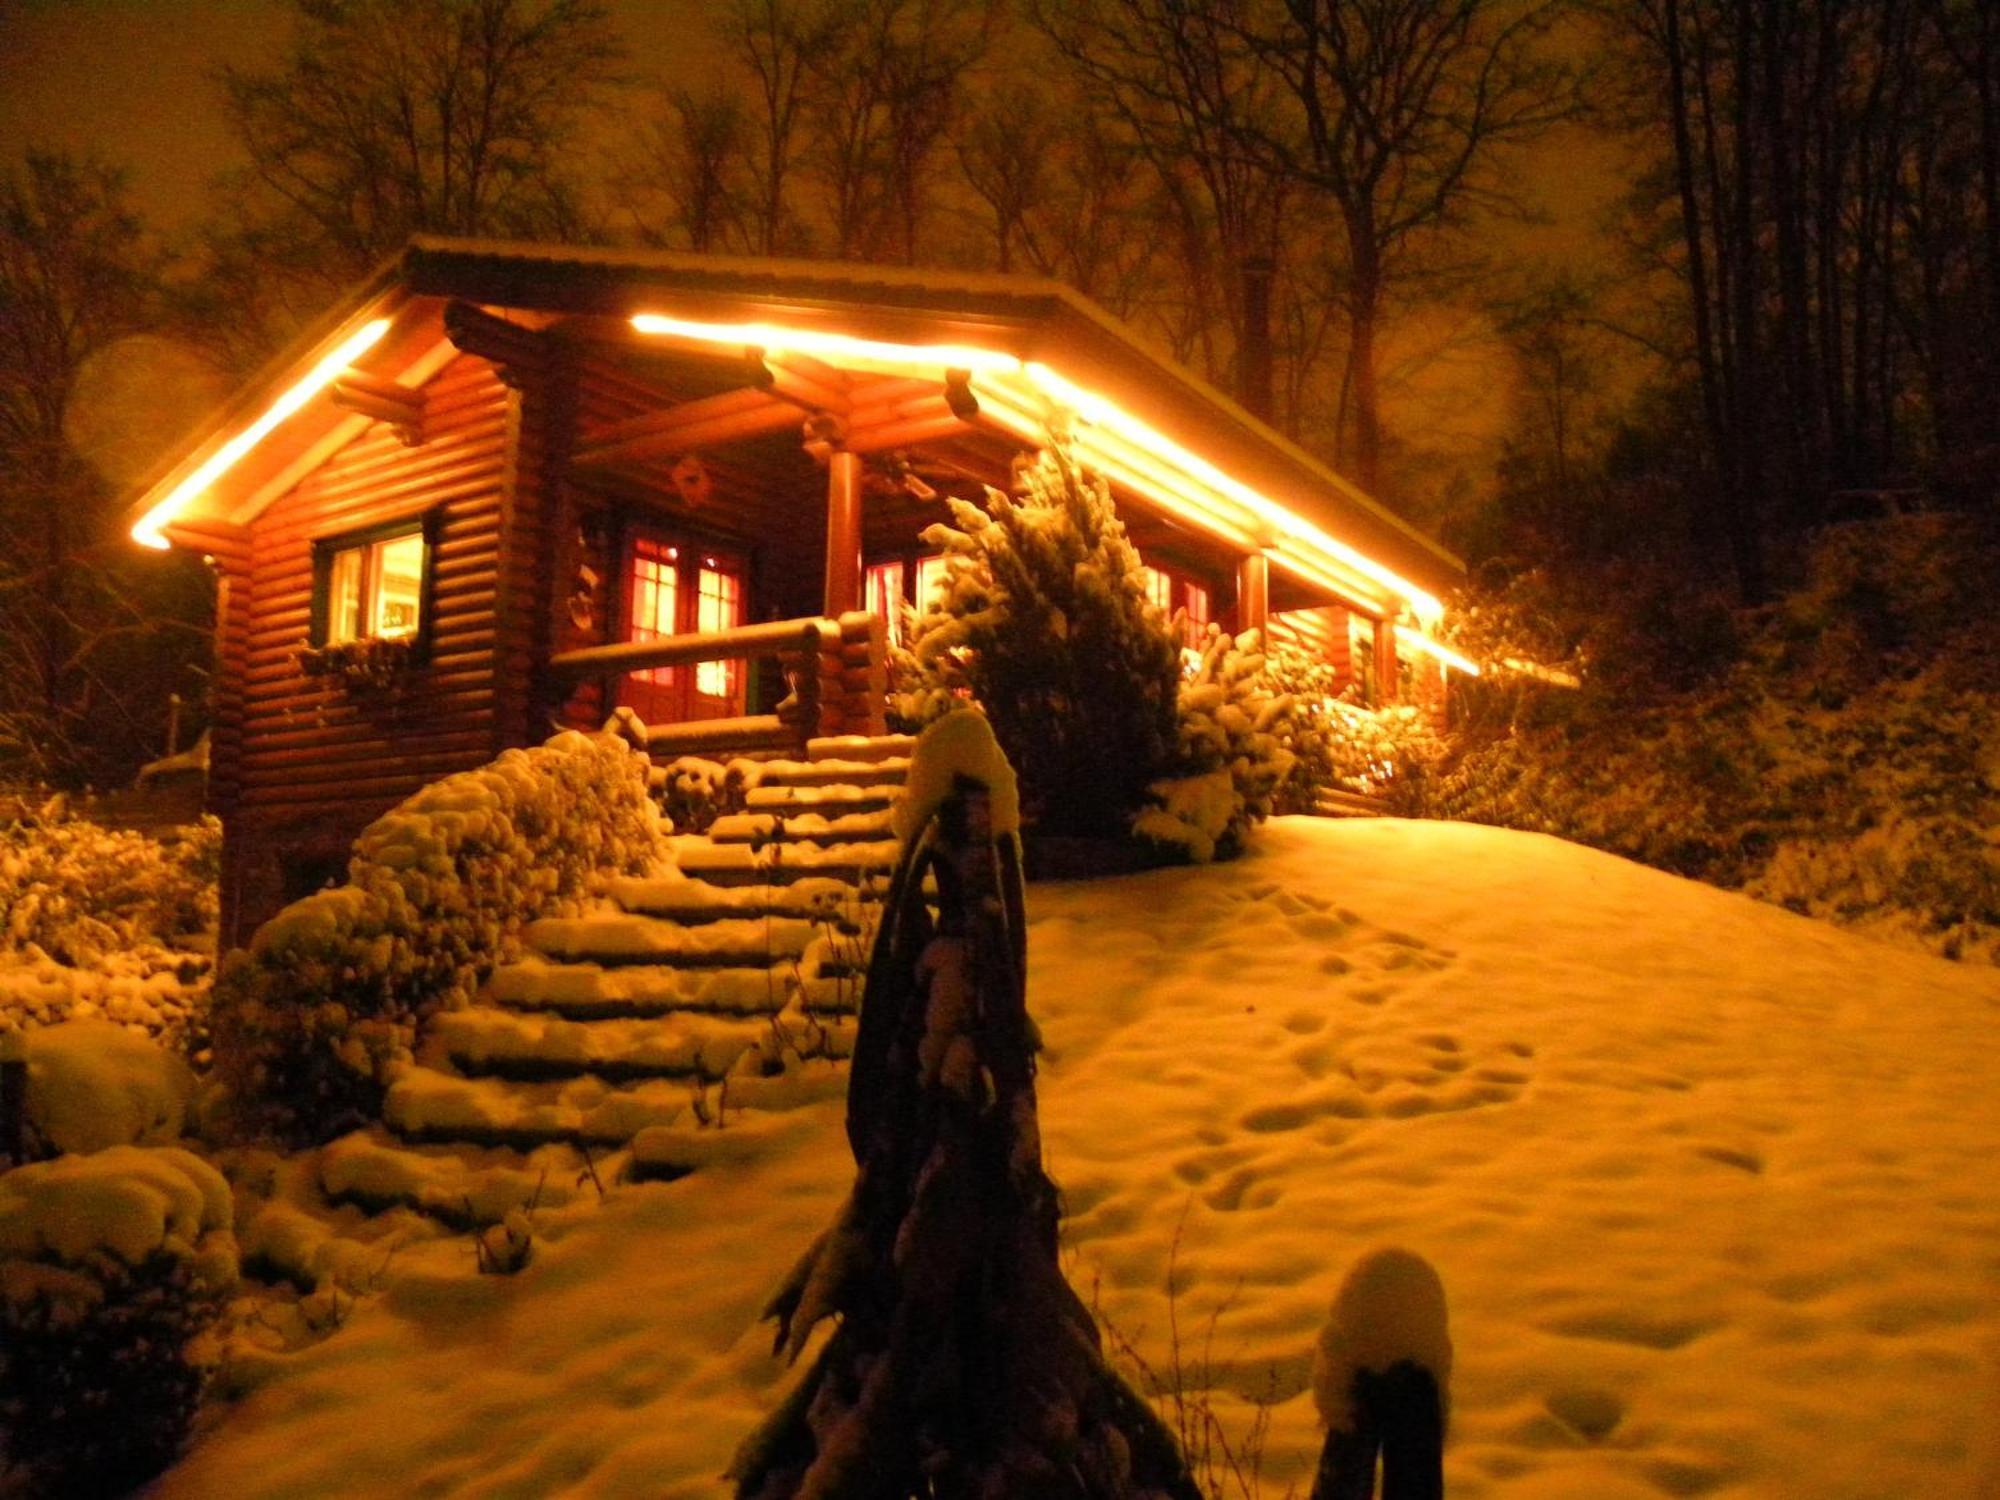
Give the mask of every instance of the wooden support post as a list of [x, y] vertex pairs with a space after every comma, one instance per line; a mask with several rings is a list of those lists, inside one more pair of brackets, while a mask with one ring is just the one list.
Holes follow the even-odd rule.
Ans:
[[1375, 623], [1373, 654], [1373, 663], [1378, 706], [1397, 702], [1399, 695], [1399, 678], [1395, 622], [1391, 619], [1377, 619]]
[[862, 456], [842, 448], [828, 454], [828, 498], [827, 509], [824, 614], [831, 619], [863, 607], [861, 544]]
[[1239, 559], [1237, 574], [1237, 611], [1236, 626], [1239, 633], [1253, 629], [1263, 632], [1268, 624], [1269, 606], [1269, 559], [1260, 551], [1245, 554]]

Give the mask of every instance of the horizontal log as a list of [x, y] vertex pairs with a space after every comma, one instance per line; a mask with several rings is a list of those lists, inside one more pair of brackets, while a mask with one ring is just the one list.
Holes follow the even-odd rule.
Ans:
[[797, 429], [801, 421], [797, 410], [788, 404], [767, 401], [762, 407], [707, 416], [643, 436], [595, 446], [581, 446], [572, 454], [572, 464], [588, 467], [643, 462]]
[[768, 655], [787, 650], [816, 650], [816, 641], [838, 631], [832, 622], [806, 618], [744, 626], [721, 632], [683, 634], [651, 640], [619, 642], [558, 653], [549, 659], [549, 671], [559, 682], [584, 676], [615, 674], [658, 667]]
[[801, 745], [801, 731], [784, 723], [775, 715], [760, 715], [660, 726], [648, 726], [647, 749], [652, 755], [671, 755], [706, 749], [782, 749]]
[[759, 388], [804, 410], [838, 412], [847, 410], [850, 400], [850, 383], [842, 373], [809, 357], [790, 354], [767, 354], [761, 359], [751, 358], [751, 381]]
[[849, 451], [864, 454], [918, 446], [970, 435], [980, 429], [948, 409], [936, 414], [864, 428], [850, 429], [843, 446]]
[[458, 770], [474, 768], [493, 758], [487, 745], [472, 749], [357, 760], [342, 765], [320, 757], [304, 764], [251, 769], [246, 776], [243, 793], [248, 800], [257, 801], [266, 789], [281, 789], [294, 793], [304, 787], [322, 787], [332, 792], [351, 787], [357, 795], [389, 781], [418, 786]]
[[772, 403], [766, 393], [751, 386], [703, 398], [670, 404], [590, 426], [580, 437], [580, 444], [587, 448], [610, 447], [629, 440], [651, 436], [667, 436], [679, 430], [720, 417], [768, 410]]
[[490, 726], [471, 731], [419, 732], [405, 736], [343, 739], [308, 745], [280, 747], [254, 746], [245, 751], [241, 762], [253, 782], [269, 770], [304, 765], [331, 768], [378, 760], [399, 764], [490, 749], [494, 737]]

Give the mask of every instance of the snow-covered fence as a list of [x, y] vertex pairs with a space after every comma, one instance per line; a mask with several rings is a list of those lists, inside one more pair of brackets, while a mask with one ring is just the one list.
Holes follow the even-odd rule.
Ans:
[[538, 748], [508, 751], [489, 765], [432, 783], [369, 826], [356, 841], [347, 884], [295, 901], [257, 931], [248, 949], [231, 955], [217, 980], [212, 1021], [217, 1067], [249, 1120], [293, 1138], [320, 1138], [378, 1111], [383, 1090], [430, 1013], [464, 1003], [515, 941], [522, 926], [582, 897], [601, 874], [641, 872], [654, 858], [662, 825], [647, 789], [648, 762], [613, 737], [565, 732]]

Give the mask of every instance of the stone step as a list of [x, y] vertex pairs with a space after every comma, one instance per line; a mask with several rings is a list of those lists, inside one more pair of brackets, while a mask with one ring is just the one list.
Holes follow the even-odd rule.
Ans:
[[810, 1056], [846, 1057], [851, 1054], [853, 1027], [834, 1016], [810, 1019], [796, 1012], [781, 1016], [747, 1018], [678, 1013], [666, 1017], [575, 1021], [556, 1015], [526, 1013], [490, 1007], [476, 1007], [442, 1015], [435, 1020], [426, 1049], [439, 1051], [461, 1075], [530, 1080], [590, 1075], [619, 1082], [649, 1078], [696, 1078], [712, 1082], [730, 1075], [747, 1053], [760, 1052], [781, 1058], [786, 1049]]
[[338, 1139], [320, 1150], [317, 1168], [321, 1189], [331, 1202], [355, 1205], [375, 1214], [399, 1207], [415, 1211], [458, 1231], [499, 1223], [515, 1210], [559, 1207], [595, 1190], [591, 1184], [608, 1185], [626, 1168], [622, 1160], [591, 1159], [568, 1144], [545, 1144], [524, 1155], [511, 1150], [463, 1145], [411, 1145], [376, 1127]]
[[908, 735], [881, 735], [877, 736], [833, 736], [817, 737], [807, 741], [806, 752], [808, 761], [880, 761], [897, 758], [906, 759], [913, 753], [916, 737]]
[[726, 918], [692, 926], [630, 911], [606, 911], [578, 917], [541, 919], [524, 929], [524, 941], [541, 955], [567, 962], [588, 961], [603, 964], [640, 963], [678, 967], [765, 967], [783, 960], [801, 959], [824, 931], [824, 925], [795, 917]]
[[835, 878], [804, 877], [788, 885], [757, 885], [724, 887], [690, 877], [674, 869], [649, 876], [613, 878], [605, 889], [609, 898], [624, 910], [693, 926], [733, 918], [791, 917], [805, 920], [853, 925], [870, 918], [870, 905], [880, 899], [881, 891], [857, 887]]
[[884, 881], [894, 868], [901, 848], [895, 839], [821, 845], [771, 845], [759, 849], [743, 844], [719, 844], [707, 840], [683, 842], [676, 847], [677, 862], [683, 873], [719, 886], [780, 885], [814, 877], [831, 877], [859, 886], [866, 880]]
[[843, 1094], [847, 1070], [830, 1059], [791, 1060], [779, 1072], [734, 1074], [719, 1084], [702, 1085], [683, 1080], [650, 1079], [622, 1085], [591, 1077], [530, 1083], [487, 1078], [464, 1078], [422, 1065], [410, 1066], [390, 1087], [384, 1102], [383, 1123], [400, 1139], [417, 1142], [462, 1142], [523, 1150], [554, 1143], [620, 1148], [647, 1127], [707, 1125], [719, 1118], [726, 1122], [732, 1109], [782, 1110]]
[[774, 1015], [794, 1003], [815, 1014], [846, 1014], [857, 1009], [861, 982], [858, 958], [849, 972], [836, 962], [833, 974], [808, 971], [804, 963], [691, 969], [642, 964], [565, 963], [532, 956], [494, 970], [484, 996], [492, 1005], [577, 1019], [652, 1017], [683, 1011], [742, 1016]]
[[817, 812], [827, 815], [889, 808], [900, 793], [900, 785], [883, 784], [864, 786], [830, 784], [821, 786], [773, 785], [748, 788], [744, 795], [745, 807], [751, 812]]
[[845, 812], [830, 816], [815, 811], [786, 814], [764, 811], [727, 815], [717, 818], [708, 831], [708, 837], [718, 844], [810, 843], [824, 845], [877, 840], [894, 836], [891, 809]]
[[759, 784], [764, 787], [781, 786], [819, 787], [837, 785], [861, 787], [900, 786], [905, 781], [910, 762], [907, 756], [897, 755], [878, 760], [828, 759], [803, 761], [780, 759], [760, 763]]

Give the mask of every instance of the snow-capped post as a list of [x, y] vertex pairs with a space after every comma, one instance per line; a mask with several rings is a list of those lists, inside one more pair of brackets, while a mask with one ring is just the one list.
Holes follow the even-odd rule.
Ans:
[[1166, 1426], [1105, 1362], [1093, 1317], [1064, 1279], [1057, 1258], [1058, 1193], [1042, 1167], [1034, 1087], [1035, 1032], [1025, 1009], [1025, 920], [1015, 780], [982, 715], [962, 710], [933, 725], [919, 741], [896, 822], [905, 847], [885, 903], [869, 969], [848, 1092], [847, 1131], [858, 1169], [847, 1203], [801, 1259], [766, 1311], [778, 1321], [776, 1348], [795, 1359], [821, 1320], [840, 1319], [817, 1361], [730, 1466], [739, 1500], [900, 1500], [904, 1497], [1036, 1496], [1064, 1500], [1202, 1500]]
[[1385, 1248], [1364, 1254], [1344, 1279], [1317, 1344], [1313, 1379], [1316, 1405], [1328, 1428], [1310, 1500], [1371, 1500], [1380, 1459], [1382, 1500], [1442, 1500], [1442, 1455], [1452, 1354], [1444, 1287], [1433, 1266], [1407, 1249]]

